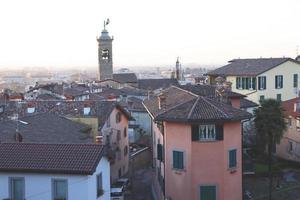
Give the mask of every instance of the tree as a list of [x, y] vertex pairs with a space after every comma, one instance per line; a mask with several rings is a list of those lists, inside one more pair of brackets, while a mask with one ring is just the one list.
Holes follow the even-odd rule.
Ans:
[[269, 183], [269, 200], [273, 199], [272, 198], [272, 186], [273, 182], [272, 167], [272, 150], [275, 144], [279, 144], [284, 132], [287, 127], [284, 116], [284, 111], [282, 107], [280, 102], [273, 99], [268, 99], [261, 102], [261, 106], [257, 109], [254, 112], [255, 119], [254, 120], [257, 133], [257, 144], [264, 148], [263, 153], [267, 146], [268, 161]]

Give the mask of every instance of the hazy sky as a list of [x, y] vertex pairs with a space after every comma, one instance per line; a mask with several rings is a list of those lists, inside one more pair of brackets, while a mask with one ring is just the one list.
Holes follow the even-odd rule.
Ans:
[[197, 0], [193, 1], [189, 0], [103, 0], [0, 0], [0, 67], [17, 66], [97, 66], [97, 47], [96, 36], [100, 34], [103, 27], [103, 20], [109, 16], [111, 23], [108, 27], [110, 34], [114, 36], [113, 49], [114, 65], [119, 66], [174, 65], [177, 56], [181, 57], [182, 63], [217, 64], [224, 64], [232, 58], [257, 57], [276, 57], [280, 56], [296, 57], [296, 46], [300, 44], [300, 0]]

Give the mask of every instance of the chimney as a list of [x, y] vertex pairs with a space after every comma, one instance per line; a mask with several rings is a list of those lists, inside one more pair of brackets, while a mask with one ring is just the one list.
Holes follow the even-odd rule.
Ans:
[[164, 94], [160, 94], [158, 97], [158, 108], [161, 109], [165, 109], [166, 107], [166, 98]]
[[15, 135], [15, 141], [18, 142], [22, 142], [23, 138], [21, 134], [18, 132], [16, 132]]
[[96, 136], [96, 142], [94, 143], [99, 144], [101, 144], [102, 146], [103, 142], [103, 136]]
[[35, 104], [31, 102], [29, 102], [27, 106], [27, 113], [30, 114], [34, 113], [35, 111]]

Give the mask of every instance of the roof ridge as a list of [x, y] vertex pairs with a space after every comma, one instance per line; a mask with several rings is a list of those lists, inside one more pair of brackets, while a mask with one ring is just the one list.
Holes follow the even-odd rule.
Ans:
[[180, 106], [193, 100], [195, 99], [190, 99], [192, 100], [185, 101], [181, 103], [169, 108], [169, 109], [164, 110], [163, 112], [158, 114], [156, 117], [160, 115], [164, 114], [168, 111], [172, 110]]
[[194, 103], [194, 104], [191, 109], [189, 113], [187, 118], [190, 119], [191, 116], [193, 111], [199, 100], [199, 98], [197, 98], [197, 99]]
[[179, 87], [173, 85], [170, 87], [173, 87], [187, 93], [197, 97], [200, 96], [192, 92]]
[[229, 117], [226, 113], [216, 106], [207, 100], [205, 97], [199, 96], [201, 98], [215, 108], [225, 115], [227, 117]]

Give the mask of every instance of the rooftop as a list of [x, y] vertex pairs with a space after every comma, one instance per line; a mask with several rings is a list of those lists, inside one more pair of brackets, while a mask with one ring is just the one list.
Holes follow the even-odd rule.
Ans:
[[23, 117], [18, 120], [11, 120], [1, 121], [0, 126], [0, 142], [17, 142], [15, 138], [16, 134], [16, 130], [18, 126], [18, 132], [22, 137], [23, 142], [49, 143], [93, 143], [93, 138], [91, 132], [90, 133], [91, 128], [85, 125], [69, 120], [64, 117], [53, 114], [45, 113], [29, 116]]
[[275, 67], [288, 61], [296, 62], [296, 63], [300, 64], [299, 62], [291, 58], [258, 58], [254, 59], [235, 59], [228, 62], [230, 63], [222, 67], [216, 69], [207, 73], [208, 75], [219, 76], [229, 76], [231, 75], [236, 76], [256, 76], [269, 70]]
[[162, 79], [139, 79], [138, 82], [138, 88], [145, 90], [149, 90], [164, 89], [170, 87], [171, 85], [178, 86], [179, 86], [177, 79], [172, 79], [164, 78]]
[[[197, 122], [201, 121], [205, 122], [212, 121], [226, 121], [241, 120], [250, 118], [251, 114], [245, 111], [235, 108], [230, 105], [217, 101], [213, 99], [202, 96], [197, 95], [186, 90], [173, 86], [172, 86], [162, 91], [159, 95], [153, 96], [149, 99], [144, 100], [144, 104], [153, 116], [155, 120], [183, 122]], [[163, 97], [163, 101], [159, 100]]]
[[0, 172], [16, 172], [39, 173], [48, 173], [71, 174], [92, 175], [95, 171], [98, 164], [103, 154], [103, 147], [98, 144], [50, 144], [42, 143], [38, 144], [36, 143], [0, 143]]

